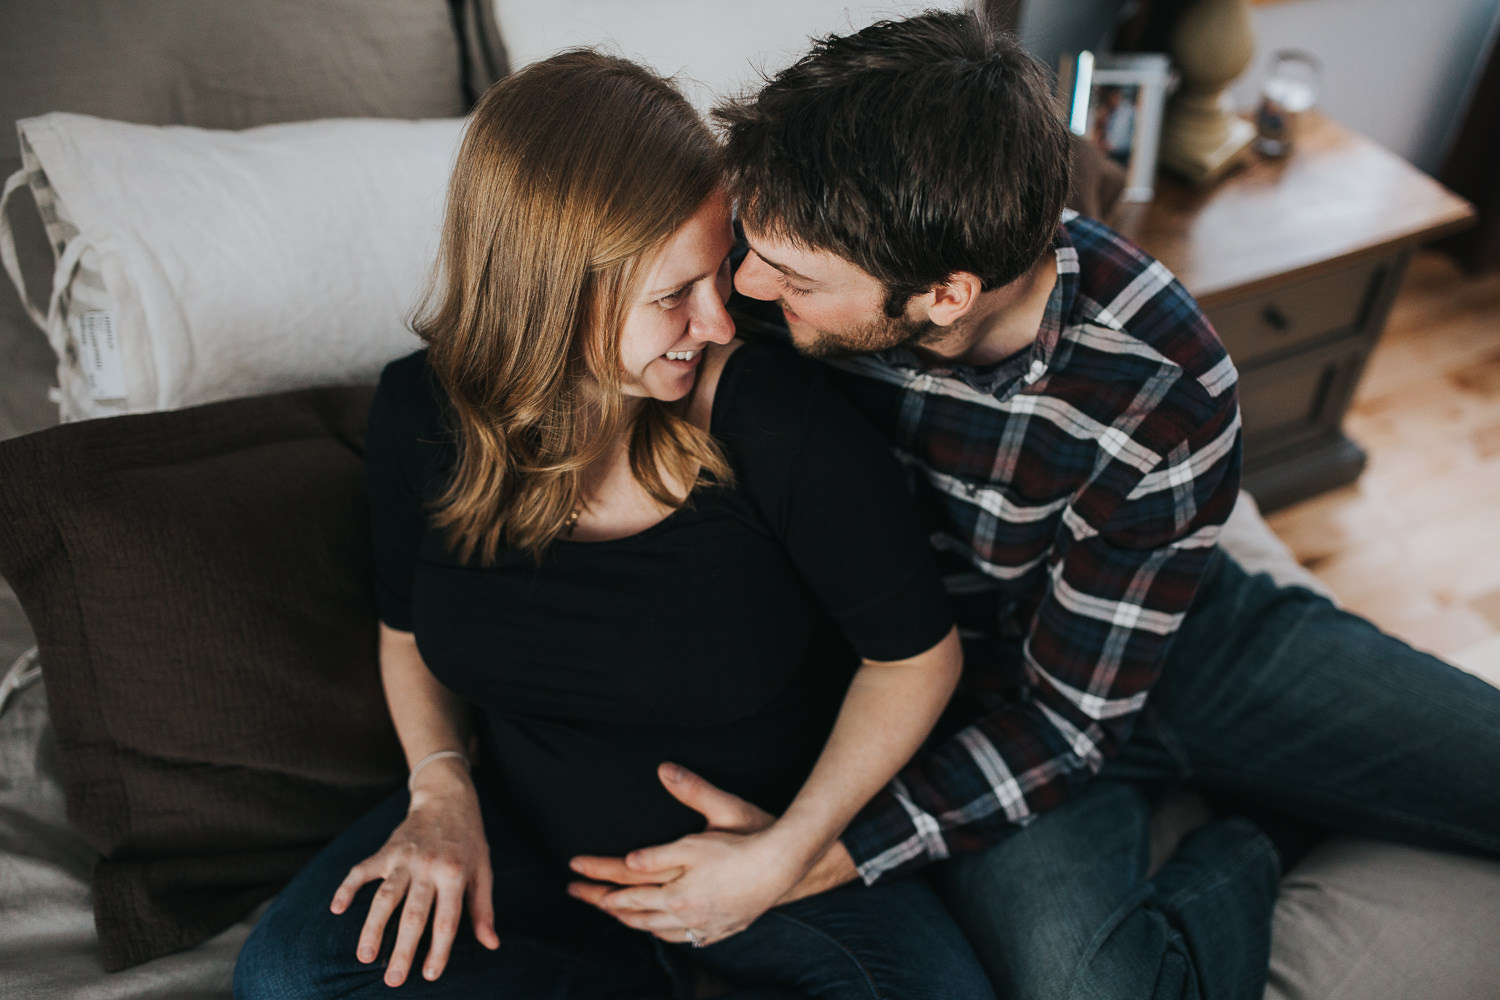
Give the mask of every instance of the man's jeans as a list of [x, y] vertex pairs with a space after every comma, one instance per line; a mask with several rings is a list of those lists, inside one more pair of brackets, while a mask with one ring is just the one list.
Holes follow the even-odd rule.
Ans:
[[924, 879], [912, 879], [873, 889], [849, 886], [772, 909], [741, 934], [693, 952], [684, 945], [662, 946], [565, 894], [568, 873], [544, 862], [513, 832], [501, 803], [482, 793], [481, 802], [491, 853], [499, 950], [491, 953], [477, 944], [466, 913], [444, 974], [434, 983], [421, 978], [421, 961], [430, 943], [424, 935], [413, 971], [399, 989], [381, 982], [400, 916], [391, 918], [378, 960], [368, 966], [355, 960], [356, 943], [377, 884], [366, 885], [344, 916], [334, 916], [328, 908], [335, 889], [354, 864], [377, 851], [408, 810], [404, 789], [372, 810], [332, 842], [280, 893], [244, 946], [235, 969], [234, 994], [240, 1000], [433, 997], [597, 1000], [689, 996], [692, 978], [682, 959], [688, 958], [729, 981], [746, 985], [723, 1000], [798, 1000], [803, 996], [848, 1000], [996, 1000], [971, 948]]
[[934, 872], [939, 888], [969, 934], [1001, 997], [1130, 1000], [1261, 1000], [1265, 987], [1279, 862], [1271, 841], [1249, 822], [1230, 816], [1214, 820], [1187, 837], [1161, 870], [1149, 877], [1148, 819], [1155, 795], [1176, 783], [1192, 784], [1342, 831], [1422, 845], [1500, 854], [1500, 689], [1392, 638], [1303, 588], [1279, 588], [1264, 576], [1251, 577], [1221, 554], [1172, 648], [1168, 662], [1132, 737], [1117, 758], [1060, 806], [986, 851], [944, 862]]

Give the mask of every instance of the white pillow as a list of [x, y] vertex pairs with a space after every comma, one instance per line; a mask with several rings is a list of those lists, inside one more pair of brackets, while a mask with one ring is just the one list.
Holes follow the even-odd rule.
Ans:
[[[25, 180], [35, 196], [58, 262], [49, 305], [31, 307], [57, 353], [63, 420], [163, 409], [310, 385], [372, 381], [384, 363], [419, 346], [406, 324], [433, 264], [446, 186], [463, 121], [332, 120], [265, 126], [237, 132], [128, 124], [72, 114], [56, 113], [20, 121], [24, 170], [7, 184], [7, 193]], [[7, 270], [16, 257], [7, 244]]]

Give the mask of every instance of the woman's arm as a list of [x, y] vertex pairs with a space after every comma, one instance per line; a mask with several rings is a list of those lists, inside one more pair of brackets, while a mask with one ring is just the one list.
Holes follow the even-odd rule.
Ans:
[[357, 958], [366, 963], [376, 960], [389, 916], [405, 901], [384, 982], [391, 986], [401, 985], [413, 963], [416, 949], [431, 914], [434, 934], [423, 968], [424, 979], [436, 980], [444, 968], [467, 900], [477, 939], [488, 949], [500, 946], [493, 924], [489, 854], [477, 796], [466, 765], [470, 715], [467, 707], [428, 671], [412, 634], [380, 624], [379, 657], [382, 680], [395, 728], [410, 769], [434, 752], [449, 750], [464, 753], [464, 757], [442, 757], [427, 764], [412, 778], [409, 814], [378, 853], [353, 867], [336, 892], [330, 907], [335, 914], [345, 913], [360, 887], [373, 880], [383, 880], [371, 903], [357, 946]]
[[797, 859], [795, 875], [782, 891], [798, 882], [833, 843], [856, 813], [909, 762], [931, 731], [952, 694], [962, 670], [961, 647], [955, 627], [933, 648], [907, 660], [883, 663], [866, 660], [856, 672], [828, 742], [806, 783], [785, 813], [766, 831]]
[[[933, 647], [909, 659], [889, 662], [865, 661], [854, 676], [826, 746], [800, 792], [782, 816], [763, 829], [749, 834], [714, 830], [630, 854], [629, 868], [645, 873], [681, 872], [665, 884], [636, 886], [601, 894], [576, 883], [574, 892], [628, 924], [669, 941], [711, 943], [743, 930], [796, 886], [825, 853], [861, 807], [895, 775], [922, 744], [949, 699], [961, 672], [961, 649], [955, 628]], [[577, 870], [589, 871], [591, 859], [580, 859]]]

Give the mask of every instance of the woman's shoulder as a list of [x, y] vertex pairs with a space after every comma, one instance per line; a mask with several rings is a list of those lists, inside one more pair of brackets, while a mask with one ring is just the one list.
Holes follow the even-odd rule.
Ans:
[[391, 404], [399, 405], [403, 408], [413, 407], [428, 408], [438, 401], [440, 391], [433, 373], [428, 363], [428, 353], [425, 347], [387, 363], [381, 373], [376, 391]]
[[810, 399], [827, 390], [826, 374], [821, 366], [799, 355], [789, 343], [763, 336], [754, 336], [736, 340], [731, 346], [735, 348], [721, 360], [713, 402], [714, 433], [733, 433], [752, 427], [761, 432], [771, 431], [794, 432], [805, 419]]
[[424, 434], [442, 427], [446, 396], [428, 362], [427, 350], [423, 348], [387, 364], [381, 373], [372, 405], [372, 418], [378, 415], [386, 420]]
[[381, 374], [370, 408], [366, 439], [367, 459], [383, 456], [394, 459], [413, 469], [429, 473], [451, 461], [452, 438], [446, 418], [446, 397], [428, 363], [426, 350], [422, 349], [387, 364]]

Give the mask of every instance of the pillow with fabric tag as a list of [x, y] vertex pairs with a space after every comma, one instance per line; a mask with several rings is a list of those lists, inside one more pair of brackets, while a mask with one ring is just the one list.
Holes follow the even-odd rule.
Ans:
[[[407, 325], [434, 263], [448, 177], [461, 136], [462, 120], [338, 119], [264, 126], [238, 131], [139, 125], [56, 112], [19, 122], [23, 168], [6, 183], [5, 195], [30, 187], [57, 260], [49, 300], [26, 305], [57, 354], [62, 420], [171, 409], [234, 397], [317, 385], [373, 382], [385, 363], [420, 346]], [[11, 234], [0, 205], [0, 253], [14, 283], [26, 298]]]

